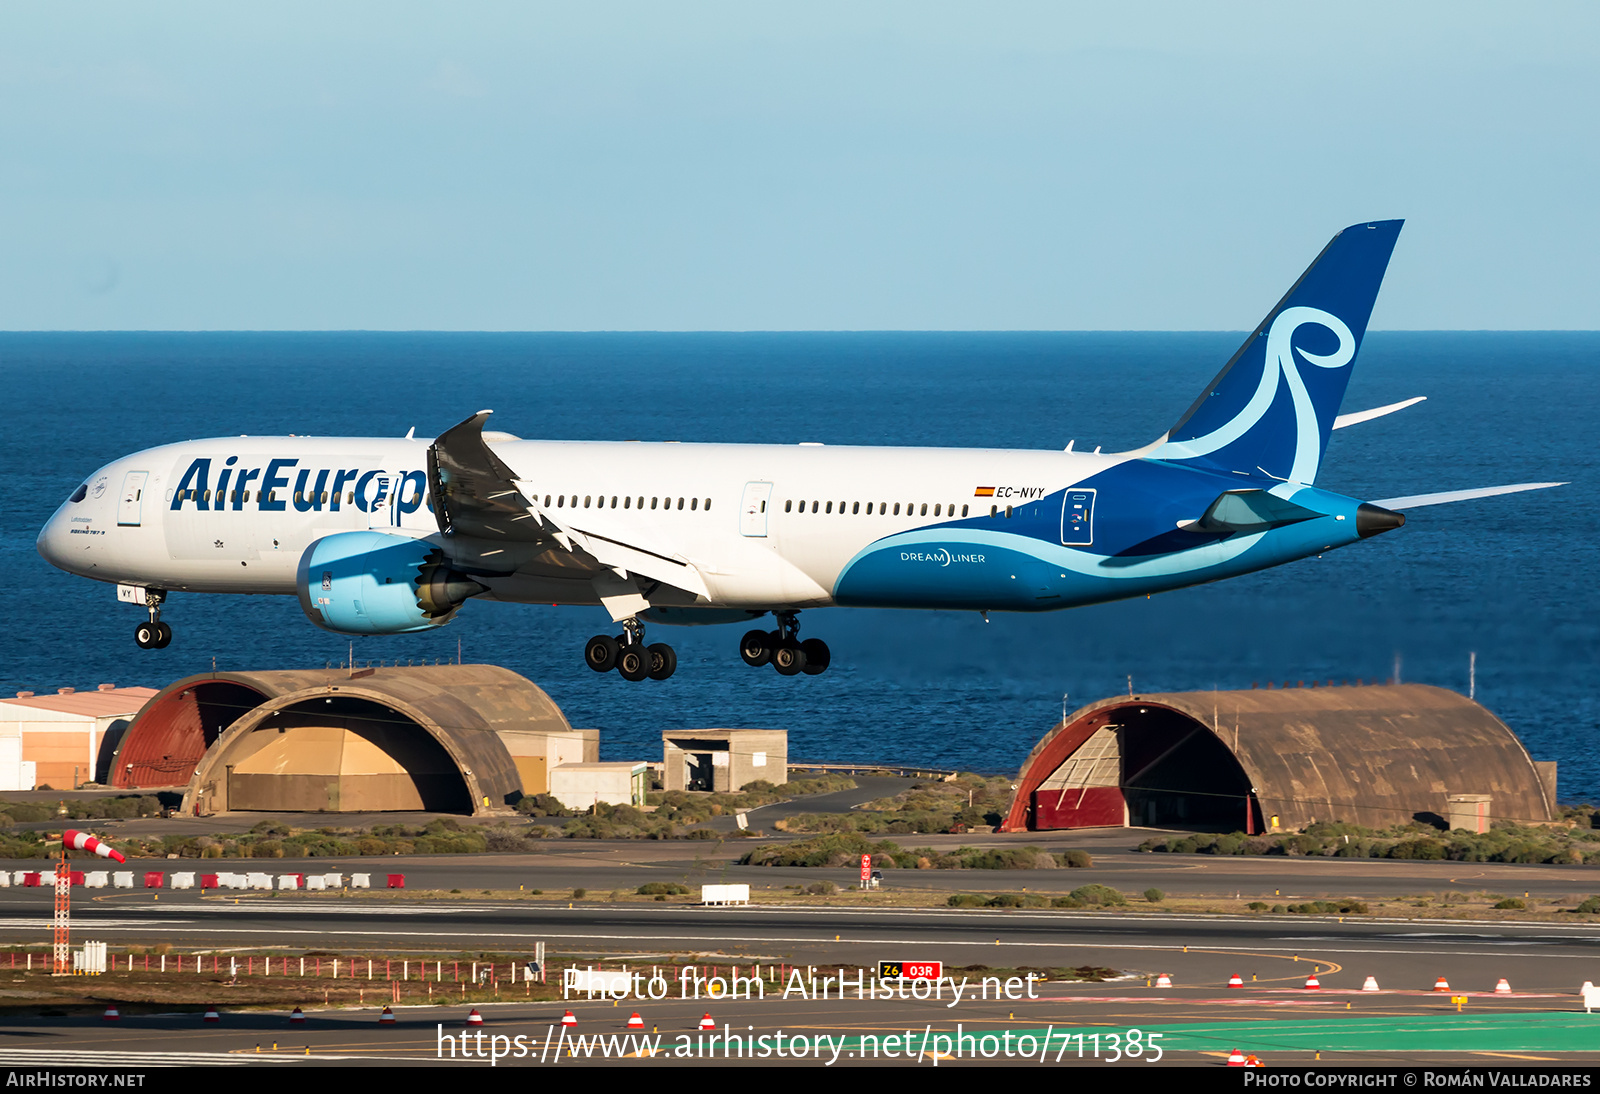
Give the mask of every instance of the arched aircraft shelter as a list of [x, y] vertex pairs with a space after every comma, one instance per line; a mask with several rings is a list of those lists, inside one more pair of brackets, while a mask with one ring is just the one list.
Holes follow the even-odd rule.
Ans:
[[1448, 816], [1450, 795], [1486, 795], [1492, 818], [1543, 823], [1555, 810], [1555, 764], [1536, 764], [1510, 729], [1477, 703], [1448, 690], [1420, 685], [1271, 688], [1116, 697], [1082, 708], [1044, 736], [1024, 763], [1002, 831], [1110, 826], [1185, 827], [1263, 832], [1275, 819], [1284, 830], [1330, 819], [1374, 827]]
[[205, 674], [178, 681], [153, 697], [131, 725], [115, 758], [119, 786], [136, 787], [185, 785], [184, 812], [269, 811], [373, 812], [419, 810], [478, 814], [506, 810], [522, 795], [521, 738], [543, 733], [575, 735], [563, 714], [543, 690], [511, 671], [488, 664]]

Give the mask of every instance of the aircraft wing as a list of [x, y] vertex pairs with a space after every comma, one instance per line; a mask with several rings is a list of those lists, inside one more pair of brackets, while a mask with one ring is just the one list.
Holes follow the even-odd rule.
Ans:
[[1370, 504], [1391, 510], [1401, 510], [1534, 490], [1551, 488], [1569, 484], [1564, 482], [1528, 483], [1434, 493], [1378, 500]]
[[531, 517], [530, 504], [515, 485], [515, 474], [488, 446], [483, 436], [483, 425], [493, 411], [484, 410], [440, 435], [428, 449], [428, 473], [436, 518], [441, 532], [448, 535], [457, 533], [489, 539], [504, 538], [529, 541], [541, 538], [538, 522]]
[[435, 514], [442, 533], [552, 545], [599, 569], [631, 574], [651, 582], [661, 582], [710, 599], [706, 585], [694, 563], [665, 545], [638, 543], [636, 533], [627, 538], [604, 526], [607, 518], [599, 513], [585, 514], [586, 527], [581, 528], [540, 505], [532, 489], [487, 445], [482, 428], [492, 412], [486, 409], [440, 435], [429, 449], [428, 467]]

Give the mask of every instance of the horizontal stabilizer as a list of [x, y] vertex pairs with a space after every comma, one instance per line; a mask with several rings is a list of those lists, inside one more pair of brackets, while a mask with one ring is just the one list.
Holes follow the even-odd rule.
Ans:
[[1393, 510], [1401, 510], [1534, 490], [1563, 486], [1569, 484], [1564, 482], [1527, 483], [1435, 493], [1379, 500], [1370, 504]]
[[1332, 428], [1339, 429], [1373, 420], [1404, 409], [1426, 400], [1427, 396], [1417, 396], [1409, 399], [1364, 411], [1338, 415], [1335, 419]]
[[1181, 530], [1224, 535], [1228, 534], [1261, 532], [1271, 528], [1320, 517], [1325, 514], [1300, 506], [1259, 489], [1226, 491], [1216, 498], [1198, 520], [1179, 523]]

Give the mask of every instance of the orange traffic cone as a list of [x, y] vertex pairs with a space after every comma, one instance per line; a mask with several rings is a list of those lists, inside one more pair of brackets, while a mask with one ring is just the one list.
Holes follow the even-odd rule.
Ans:
[[382, 1011], [379, 1017], [380, 1024], [395, 1024], [396, 1018], [392, 1010], [389, 1006], [385, 1006]]
[[578, 1021], [572, 1011], [566, 1009], [560, 1023], [567, 1030], [575, 1029]]
[[296, 1006], [289, 1017], [290, 1023], [303, 1023], [305, 1019], [304, 1013], [300, 1007]]
[[1169, 974], [1163, 973], [1157, 976], [1155, 986], [1159, 988], [1169, 988], [1173, 986], [1171, 978]]
[[465, 1024], [469, 1026], [481, 1026], [483, 1023], [483, 1019], [480, 1013], [476, 1008], [472, 1008], [465, 1020]]
[[630, 1017], [627, 1023], [627, 1028], [632, 1029], [643, 1029], [645, 1024], [638, 1012], [633, 1012]]
[[1451, 990], [1445, 977], [1441, 976], [1436, 979], [1436, 982], [1432, 990], [1436, 992], [1443, 992]]
[[1501, 977], [1498, 981], [1494, 990], [1496, 994], [1510, 994], [1512, 991], [1507, 979]]
[[1321, 987], [1320, 982], [1314, 974], [1307, 978], [1304, 985], [1305, 989], [1310, 990], [1317, 990]]
[[1227, 1061], [1227, 1066], [1234, 1067], [1241, 1067], [1245, 1065], [1245, 1058], [1243, 1054], [1239, 1049], [1236, 1048], [1231, 1051]]
[[698, 1028], [702, 1030], [715, 1030], [715, 1023], [709, 1013], [705, 1013], [698, 1024]]
[[1242, 977], [1238, 974], [1234, 974], [1229, 979], [1227, 985], [1230, 988], [1242, 988], [1243, 984]]
[[1244, 1066], [1249, 1067], [1262, 1067], [1261, 1062], [1257, 1056], [1253, 1054], [1249, 1054], [1246, 1058]]
[[114, 1005], [108, 1006], [103, 1016], [103, 1020], [110, 1021], [115, 1021], [120, 1019], [120, 1015], [117, 1008]]
[[211, 1005], [205, 1013], [203, 1017], [203, 1022], [213, 1023], [220, 1022], [220, 1015], [215, 1006]]
[[1378, 983], [1375, 977], [1370, 975], [1366, 977], [1361, 990], [1365, 992], [1376, 992], [1380, 990]]

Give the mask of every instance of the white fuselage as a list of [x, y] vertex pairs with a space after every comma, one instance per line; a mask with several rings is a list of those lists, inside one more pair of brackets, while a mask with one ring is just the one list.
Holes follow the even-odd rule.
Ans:
[[[870, 544], [889, 536], [1040, 499], [1125, 460], [1128, 456], [1039, 451], [615, 442], [527, 442], [490, 434], [493, 452], [516, 472], [523, 493], [561, 523], [687, 563], [700, 574], [710, 598], [660, 594], [662, 604], [767, 608], [827, 605], [843, 568]], [[427, 439], [239, 437], [185, 442], [147, 450], [109, 464], [90, 477], [83, 500], [65, 503], [38, 537], [41, 554], [64, 570], [109, 582], [193, 592], [295, 594], [297, 563], [309, 544], [333, 533], [370, 529], [420, 538], [440, 537], [427, 486]], [[595, 571], [562, 552], [456, 540], [452, 552], [471, 561], [495, 599], [537, 602], [598, 603], [591, 581]]]

